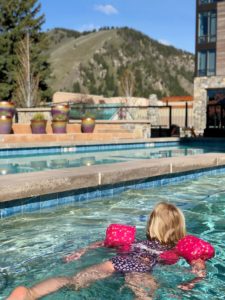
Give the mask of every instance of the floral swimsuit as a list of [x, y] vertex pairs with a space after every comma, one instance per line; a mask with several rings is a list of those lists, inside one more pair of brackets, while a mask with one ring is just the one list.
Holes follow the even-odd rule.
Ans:
[[145, 240], [143, 241], [135, 242], [131, 247], [130, 253], [121, 253], [111, 259], [111, 261], [116, 271], [125, 273], [130, 272], [147, 272], [152, 270], [153, 266], [157, 263], [157, 259], [160, 254], [170, 249], [169, 247], [161, 244], [156, 240]]

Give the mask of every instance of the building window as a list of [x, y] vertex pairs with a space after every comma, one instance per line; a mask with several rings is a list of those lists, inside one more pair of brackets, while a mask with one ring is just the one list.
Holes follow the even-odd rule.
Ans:
[[199, 13], [198, 18], [198, 42], [199, 44], [203, 43], [216, 42], [216, 33], [217, 27], [216, 29], [217, 20], [217, 16], [216, 11], [210, 11], [206, 12], [203, 12]]
[[206, 4], [208, 4], [217, 2], [217, 0], [199, 0], [199, 5]]
[[216, 55], [215, 50], [206, 50], [202, 51], [199, 51], [197, 55], [198, 61], [197, 77], [198, 76], [214, 76], [216, 72]]

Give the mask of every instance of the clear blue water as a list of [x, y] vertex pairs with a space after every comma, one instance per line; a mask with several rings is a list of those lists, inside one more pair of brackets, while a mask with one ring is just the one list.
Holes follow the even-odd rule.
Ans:
[[[154, 269], [153, 273], [160, 286], [154, 298], [158, 300], [178, 299], [187, 300], [213, 300], [224, 299], [225, 285], [225, 253], [224, 249], [225, 231], [225, 176], [221, 175], [203, 177], [197, 180], [145, 190], [130, 190], [111, 198], [99, 199], [88, 202], [79, 203], [52, 211], [47, 211], [40, 214], [33, 214], [10, 218], [1, 220], [0, 243], [0, 299], [4, 299], [13, 288], [20, 284], [31, 285], [47, 277], [63, 275], [72, 275], [85, 267], [104, 260], [114, 255], [106, 249], [97, 249], [89, 252], [79, 260], [66, 264], [61, 260], [65, 255], [90, 243], [104, 238], [105, 229], [110, 223], [117, 222], [137, 225], [138, 238], [144, 238], [145, 224], [146, 218], [153, 206], [160, 201], [171, 201], [180, 207], [184, 212], [186, 219], [188, 232], [196, 235], [210, 242], [216, 247], [216, 257], [207, 262], [208, 276], [191, 291], [185, 292], [177, 288], [177, 284], [192, 278], [189, 266], [182, 260], [177, 265], [169, 266], [158, 266]], [[129, 300], [134, 299], [132, 292], [124, 284], [124, 278], [120, 276], [115, 276], [106, 280], [97, 282], [89, 287], [78, 292], [65, 289], [43, 298], [49, 300], [96, 299], [100, 300], [111, 299]]]
[[133, 160], [180, 156], [192, 155], [216, 151], [219, 151], [216, 149], [197, 147], [174, 146], [172, 147], [149, 148], [126, 150], [117, 150], [83, 153], [65, 153], [52, 155], [31, 155], [12, 157], [0, 157], [0, 175], [40, 171], [51, 169], [71, 168], [85, 166], [100, 164], [104, 164], [121, 162]]

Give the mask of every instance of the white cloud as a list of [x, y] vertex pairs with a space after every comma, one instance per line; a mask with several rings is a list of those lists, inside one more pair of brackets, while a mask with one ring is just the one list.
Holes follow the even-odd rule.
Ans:
[[118, 10], [116, 8], [109, 4], [105, 4], [107, 5], [95, 5], [95, 10], [99, 11], [107, 15], [116, 14], [118, 13]]
[[79, 29], [79, 31], [83, 32], [84, 31], [91, 31], [95, 29], [98, 30], [100, 27], [93, 24], [83, 24]]
[[167, 46], [171, 46], [171, 43], [169, 41], [162, 39], [161, 39], [157, 41], [159, 41], [159, 43], [160, 43]]

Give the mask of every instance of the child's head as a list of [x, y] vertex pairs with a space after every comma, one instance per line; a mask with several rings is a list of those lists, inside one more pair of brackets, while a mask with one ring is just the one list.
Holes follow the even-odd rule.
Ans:
[[155, 239], [164, 244], [171, 245], [175, 245], [180, 239], [186, 235], [186, 231], [185, 220], [184, 216], [181, 210], [174, 205], [169, 203], [163, 202], [159, 202], [154, 208], [152, 212], [149, 217], [146, 230], [146, 234], [148, 239]]

